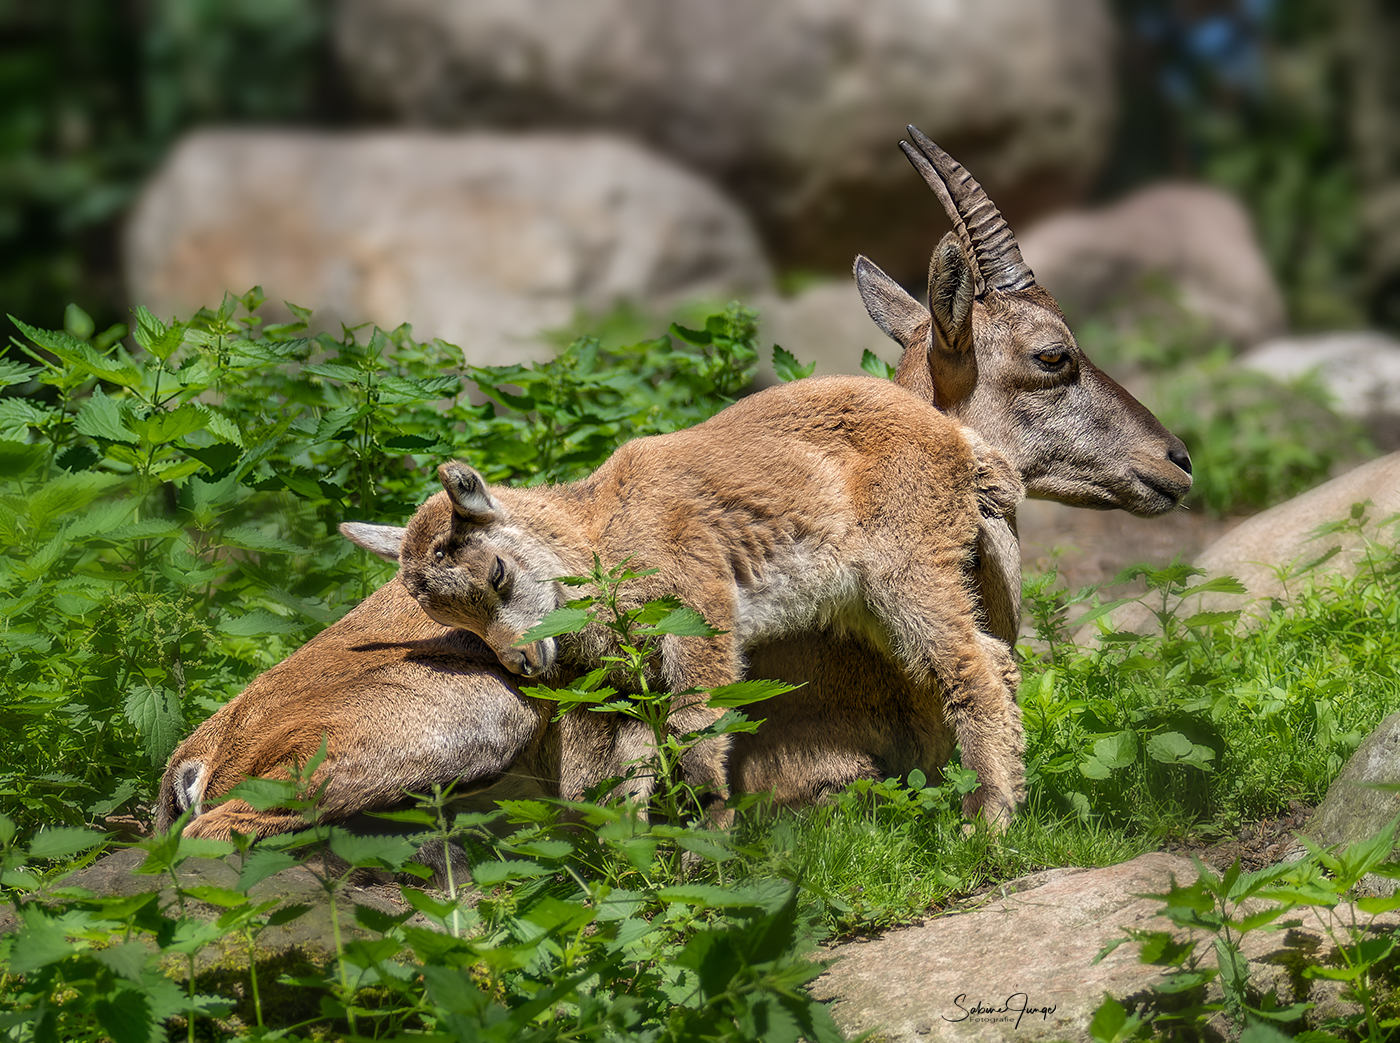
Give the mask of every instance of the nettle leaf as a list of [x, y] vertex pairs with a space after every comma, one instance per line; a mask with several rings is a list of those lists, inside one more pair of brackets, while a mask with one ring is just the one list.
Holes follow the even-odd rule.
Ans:
[[103, 535], [127, 523], [137, 508], [135, 500], [117, 500], [97, 504], [69, 523], [67, 530], [68, 539], [79, 542], [96, 535]]
[[115, 542], [133, 542], [146, 539], [168, 538], [178, 536], [184, 532], [184, 528], [179, 522], [169, 519], [152, 518], [119, 526], [105, 533], [95, 533], [92, 538], [100, 538]]
[[447, 376], [425, 379], [415, 379], [392, 375], [384, 375], [377, 384], [383, 393], [409, 401], [429, 401], [454, 397], [461, 391], [461, 379], [455, 376]]
[[138, 305], [134, 313], [136, 320], [136, 327], [133, 331], [133, 337], [139, 345], [152, 355], [163, 361], [169, 358], [180, 346], [183, 340], [185, 328], [183, 324], [178, 323], [168, 326], [149, 312], [145, 307]]
[[247, 550], [276, 553], [308, 553], [305, 549], [279, 538], [267, 535], [251, 525], [240, 525], [229, 529], [220, 534], [220, 541], [225, 545]]
[[304, 623], [280, 617], [264, 609], [256, 609], [247, 614], [222, 621], [217, 628], [219, 632], [235, 637], [250, 637], [274, 634], [286, 634], [296, 632], [304, 627]]
[[141, 684], [132, 686], [128, 691], [124, 704], [124, 713], [143, 738], [147, 754], [153, 766], [161, 766], [174, 749], [186, 726], [177, 694], [166, 688]]
[[36, 378], [42, 370], [38, 368], [9, 358], [0, 359], [0, 387], [6, 387], [26, 383]]
[[544, 638], [579, 632], [587, 626], [592, 618], [586, 609], [565, 607], [554, 610], [534, 626], [525, 632], [517, 642], [517, 646], [524, 645]]
[[350, 865], [358, 867], [373, 867], [393, 869], [410, 860], [416, 852], [416, 846], [403, 835], [364, 835], [354, 834], [339, 828], [332, 828], [329, 843], [331, 851]]
[[490, 887], [510, 880], [523, 879], [533, 879], [551, 874], [551, 870], [531, 860], [519, 859], [520, 860], [483, 862], [471, 867], [471, 875], [479, 887]]
[[119, 443], [134, 444], [139, 440], [125, 422], [123, 402], [106, 396], [98, 385], [80, 408], [75, 416], [74, 427], [80, 433], [91, 437]]
[[197, 407], [202, 411], [205, 423], [204, 427], [212, 437], [221, 442], [244, 447], [245, 443], [242, 431], [236, 421], [219, 410], [202, 404]]
[[126, 423], [143, 441], [158, 445], [175, 441], [191, 433], [204, 429], [207, 423], [205, 412], [196, 405], [187, 403], [172, 411], [158, 410], [143, 418], [128, 415]]
[[863, 353], [861, 364], [861, 369], [873, 376], [884, 379], [893, 380], [896, 375], [896, 368], [887, 363], [867, 348]]
[[1220, 593], [1241, 595], [1247, 594], [1248, 590], [1240, 580], [1233, 576], [1226, 575], [1214, 578], [1204, 583], [1192, 586], [1181, 592], [1180, 596], [1185, 597], [1197, 594], [1210, 593]]
[[794, 690], [802, 686], [769, 679], [752, 679], [718, 687], [710, 691], [706, 704], [713, 707], [738, 707], [765, 700]]
[[136, 982], [141, 982], [149, 953], [145, 946], [139, 942], [129, 942], [104, 949], [96, 949], [91, 953], [98, 961], [120, 976]]
[[1184, 624], [1189, 627], [1202, 627], [1235, 622], [1242, 615], [1238, 609], [1230, 611], [1210, 611], [1197, 613], [1184, 620]]
[[127, 387], [139, 386], [143, 378], [141, 371], [127, 360], [102, 355], [90, 345], [65, 332], [41, 330], [30, 326], [10, 316], [11, 321], [32, 341], [55, 356], [73, 370], [98, 377], [104, 381]]
[[772, 356], [774, 368], [777, 375], [782, 381], [787, 382], [811, 376], [817, 366], [815, 361], [805, 365], [801, 364], [793, 354], [775, 344]]
[[672, 610], [665, 616], [646, 629], [651, 633], [681, 636], [710, 637], [724, 632], [710, 626], [699, 612], [688, 606], [683, 605]]
[[86, 471], [57, 475], [28, 496], [29, 523], [36, 529], [42, 529], [51, 519], [83, 510], [104, 492], [125, 480], [122, 476]]
[[30, 427], [41, 427], [48, 419], [56, 415], [58, 411], [35, 405], [27, 399], [12, 398], [0, 398], [0, 439], [9, 441], [24, 442], [28, 440]]
[[52, 827], [41, 831], [33, 836], [28, 845], [29, 857], [35, 859], [65, 858], [90, 849], [106, 842], [106, 834], [95, 830], [77, 827]]
[[320, 363], [303, 366], [303, 372], [316, 376], [337, 381], [348, 384], [356, 384], [362, 381], [365, 375], [362, 371], [350, 366], [331, 363]]

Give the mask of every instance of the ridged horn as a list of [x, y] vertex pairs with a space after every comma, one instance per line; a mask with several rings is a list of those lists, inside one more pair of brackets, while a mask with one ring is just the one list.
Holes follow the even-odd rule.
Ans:
[[974, 292], [980, 295], [990, 289], [1008, 291], [1023, 290], [1035, 284], [1034, 274], [1023, 260], [1016, 240], [1005, 220], [977, 181], [955, 160], [913, 125], [906, 127], [915, 144], [901, 142], [900, 147], [942, 203], [965, 250], [974, 263]]

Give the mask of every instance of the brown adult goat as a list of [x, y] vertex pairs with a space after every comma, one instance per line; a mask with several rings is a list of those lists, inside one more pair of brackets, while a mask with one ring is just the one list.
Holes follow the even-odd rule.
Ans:
[[[519, 695], [511, 676], [476, 638], [447, 630], [422, 615], [396, 579], [282, 665], [261, 676], [173, 753], [162, 786], [157, 825], [167, 826], [184, 810], [218, 797], [245, 775], [264, 774], [315, 752], [323, 729], [333, 732], [326, 813], [334, 819], [393, 802], [397, 793], [463, 777], [477, 784], [573, 791], [641, 753], [646, 740], [640, 732], [592, 713], [547, 728], [548, 711]], [[1032, 495], [1100, 509], [1121, 508], [1146, 517], [1172, 509], [1191, 487], [1186, 449], [1125, 391], [1091, 365], [1074, 342], [1053, 299], [1035, 284], [1004, 221], [981, 189], [959, 165], [911, 126], [915, 146], [900, 144], [943, 204], [955, 228], [936, 248], [930, 268], [930, 308], [926, 310], [865, 258], [856, 259], [856, 279], [875, 322], [905, 348], [896, 378], [1003, 449]], [[954, 734], [946, 725], [917, 733], [906, 725], [913, 707], [942, 695], [915, 684], [888, 658], [865, 641], [822, 631], [757, 647], [749, 653], [750, 674], [809, 684], [763, 705], [769, 724], [754, 735], [737, 735], [729, 763], [731, 784], [741, 790], [773, 789], [783, 802], [804, 803], [854, 778], [939, 770], [953, 750]], [[1019, 625], [1020, 571], [1014, 526], [995, 518], [983, 526], [977, 574], [988, 631], [1010, 643]], [[295, 824], [232, 802], [193, 820], [186, 832], [225, 837], [229, 828], [282, 832]], [[380, 719], [382, 705], [396, 693], [413, 693], [431, 712]], [[363, 760], [338, 754], [342, 727], [349, 746], [366, 737]], [[481, 722], [469, 730], [443, 728], [446, 720]], [[415, 762], [420, 748], [444, 752]], [[379, 553], [396, 558], [397, 546], [385, 544]]]
[[[869, 260], [858, 256], [853, 269], [862, 299], [876, 324], [903, 347], [895, 381], [939, 406], [1003, 452], [1020, 474], [1028, 495], [1092, 509], [1122, 509], [1143, 517], [1173, 510], [1191, 488], [1190, 459], [1182, 442], [1166, 430], [1151, 413], [1083, 355], [1052, 296], [1036, 284], [1005, 221], [979, 184], [949, 155], [911, 125], [901, 148], [943, 204], [954, 229], [936, 246], [929, 268], [929, 308], [925, 308]], [[901, 726], [908, 708], [927, 696], [881, 653], [854, 637], [819, 631], [761, 646], [749, 653], [750, 676], [777, 678], [806, 687], [763, 704], [767, 725], [754, 735], [737, 735], [731, 754], [730, 776], [743, 788], [772, 791], [784, 803], [808, 803], [856, 778], [902, 775], [917, 767], [930, 774], [947, 762], [955, 743], [951, 728], [927, 735]], [[1020, 560], [1013, 515], [983, 523], [977, 581], [990, 633], [1014, 644], [1020, 619]]]

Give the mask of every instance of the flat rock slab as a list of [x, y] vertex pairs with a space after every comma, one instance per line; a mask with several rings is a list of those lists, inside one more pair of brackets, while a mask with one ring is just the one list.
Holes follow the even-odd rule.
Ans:
[[[1184, 886], [1194, 882], [1198, 872], [1189, 858], [1151, 852], [1123, 864], [1100, 869], [1054, 869], [1008, 885], [979, 907], [939, 917], [924, 926], [892, 932], [877, 940], [846, 943], [834, 949], [835, 965], [814, 984], [813, 994], [828, 1002], [839, 1027], [849, 1035], [873, 1030], [876, 1039], [911, 1043], [938, 1040], [978, 1043], [1054, 1040], [1089, 1041], [1088, 1026], [1105, 993], [1127, 1004], [1146, 998], [1149, 988], [1163, 979], [1163, 968], [1140, 963], [1137, 944], [1125, 943], [1095, 965], [1093, 959], [1106, 944], [1123, 937], [1123, 926], [1149, 930], [1171, 929], [1170, 923], [1157, 915], [1162, 903], [1139, 895], [1168, 891], [1173, 877]], [[1345, 904], [1332, 911], [1301, 907], [1288, 915], [1293, 929], [1249, 934], [1242, 947], [1249, 962], [1251, 983], [1261, 994], [1274, 990], [1281, 1005], [1304, 1000], [1315, 1002], [1314, 1020], [1353, 1009], [1339, 1000], [1337, 983], [1306, 980], [1298, 973], [1305, 959], [1335, 960], [1325, 926], [1371, 919]], [[1201, 936], [1198, 948], [1207, 966], [1214, 966], [1207, 939]], [[1376, 917], [1376, 928], [1394, 931], [1395, 915]]]
[[1087, 1039], [1087, 1025], [1105, 992], [1120, 998], [1141, 991], [1160, 971], [1140, 964], [1135, 945], [1124, 945], [1096, 965], [1091, 962], [1106, 943], [1121, 937], [1123, 925], [1160, 930], [1167, 923], [1156, 916], [1160, 903], [1136, 895], [1168, 889], [1173, 873], [1183, 884], [1196, 878], [1190, 859], [1155, 852], [1106, 869], [1055, 869], [1027, 879], [1022, 890], [1000, 895], [977, 909], [943, 916], [921, 927], [893, 932], [877, 940], [844, 944], [835, 951], [839, 961], [814, 986], [817, 997], [833, 1001], [832, 1012], [841, 1028], [849, 1034], [873, 1029], [893, 1041], [945, 1039], [972, 1041]]
[[[279, 872], [253, 886], [248, 893], [257, 902], [276, 899], [283, 905], [309, 905], [309, 912], [283, 925], [268, 928], [259, 935], [259, 948], [270, 953], [297, 947], [334, 951], [329, 905], [324, 890], [306, 866], [300, 865]], [[59, 881], [54, 889], [65, 893], [80, 888], [99, 898], [131, 896], [160, 890], [163, 909], [175, 901], [169, 875], [151, 875], [135, 872], [145, 859], [145, 851], [133, 848], [113, 853]], [[345, 885], [338, 891], [337, 906], [343, 940], [378, 937], [355, 922], [354, 913], [357, 904], [394, 916], [409, 911], [409, 906], [399, 897], [397, 887]], [[181, 883], [186, 889], [205, 886], [233, 889], [239, 877], [236, 855], [226, 859], [190, 858], [177, 869]], [[222, 908], [191, 900], [186, 907], [191, 915], [213, 920], [223, 912]], [[13, 909], [0, 910], [0, 934], [16, 928]]]

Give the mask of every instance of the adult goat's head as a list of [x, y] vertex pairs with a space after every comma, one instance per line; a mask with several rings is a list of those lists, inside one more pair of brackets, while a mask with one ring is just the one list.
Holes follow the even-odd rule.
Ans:
[[1191, 464], [1185, 445], [1124, 389], [1090, 362], [1076, 343], [1055, 300], [1035, 281], [1005, 220], [978, 183], [954, 159], [911, 125], [912, 142], [900, 146], [943, 204], [955, 229], [934, 250], [929, 269], [929, 306], [927, 310], [867, 258], [857, 257], [854, 273], [866, 308], [880, 328], [904, 347], [896, 380], [975, 430], [1004, 452], [1022, 475], [1029, 495], [1099, 509], [1120, 508], [1149, 517], [1175, 508], [1191, 487]]

